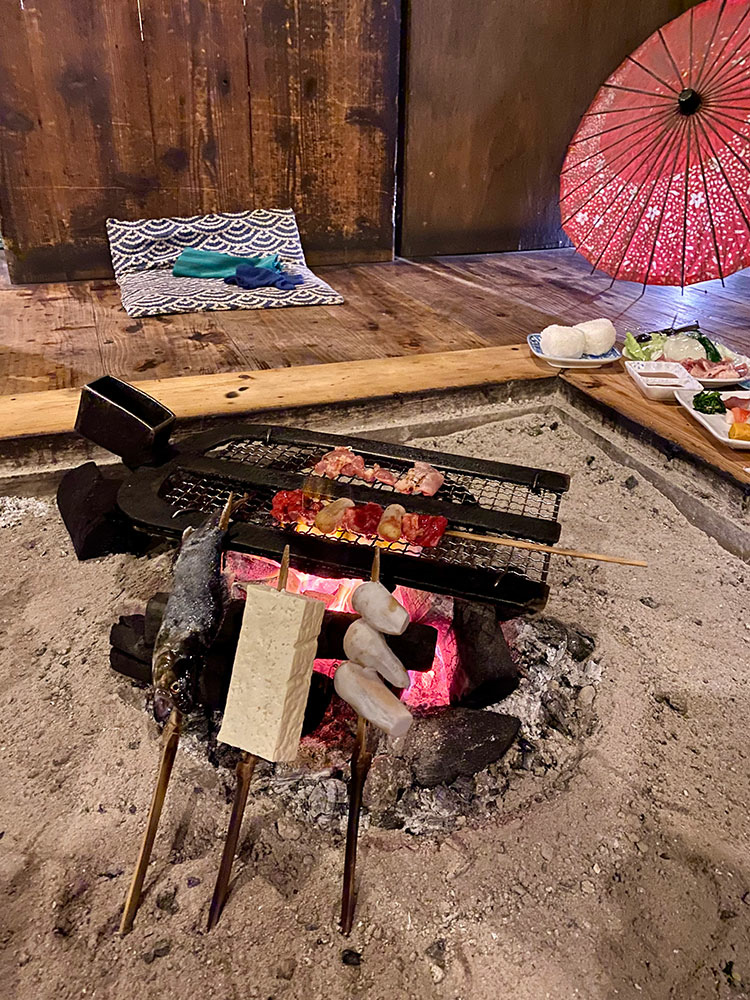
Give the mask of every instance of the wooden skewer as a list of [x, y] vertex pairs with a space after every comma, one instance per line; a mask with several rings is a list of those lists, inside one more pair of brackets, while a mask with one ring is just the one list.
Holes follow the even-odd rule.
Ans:
[[[358, 715], [356, 739], [351, 761], [351, 774], [347, 830], [340, 924], [342, 934], [348, 936], [352, 930], [355, 902], [355, 876], [359, 825], [364, 787], [371, 763], [372, 755], [367, 749], [368, 722], [363, 716]], [[380, 548], [375, 548], [370, 580], [377, 582], [380, 576]]]
[[638, 567], [648, 567], [648, 562], [603, 554], [561, 548], [520, 540], [511, 539], [459, 530], [446, 530], [445, 535], [510, 547], [542, 552], [559, 555]]
[[[233, 863], [238, 843], [251, 780], [258, 759], [256, 755], [243, 751], [236, 770], [237, 781], [233, 805], [218, 874], [209, 911], [208, 930], [212, 930], [217, 924], [226, 901]], [[284, 550], [280, 566], [277, 590], [282, 591], [286, 589], [288, 579], [290, 558], [290, 548], [288, 544]]]
[[163, 734], [163, 747], [159, 772], [150, 807], [147, 825], [138, 859], [128, 893], [120, 926], [120, 934], [125, 935], [131, 930], [134, 917], [140, 903], [141, 893], [153, 846], [167, 789], [179, 743], [182, 721], [182, 714], [177, 707], [173, 708]]

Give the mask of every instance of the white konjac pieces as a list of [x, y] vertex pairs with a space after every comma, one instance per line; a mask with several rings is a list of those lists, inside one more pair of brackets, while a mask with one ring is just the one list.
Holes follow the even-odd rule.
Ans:
[[409, 616], [406, 610], [380, 582], [365, 582], [354, 591], [352, 598], [352, 606], [366, 621], [376, 629], [387, 634], [400, 635], [404, 632], [409, 623]]
[[334, 676], [334, 686], [339, 697], [346, 701], [363, 717], [391, 736], [403, 736], [412, 724], [412, 717], [408, 709], [384, 683], [381, 677], [398, 687], [408, 687], [409, 675], [401, 662], [388, 646], [381, 632], [394, 635], [401, 635], [409, 623], [408, 612], [381, 583], [372, 581], [359, 585], [352, 597], [352, 606], [363, 616], [348, 627], [344, 640], [344, 651], [349, 659], [340, 664]]
[[362, 619], [358, 619], [349, 626], [343, 640], [344, 652], [348, 659], [364, 667], [376, 670], [388, 681], [398, 687], [404, 688], [409, 686], [409, 676], [402, 663], [388, 646], [382, 634]]
[[256, 584], [247, 588], [247, 597], [219, 740], [271, 761], [293, 761], [297, 755], [315, 655], [325, 607], [322, 601]]
[[391, 736], [402, 736], [408, 731], [413, 720], [408, 708], [387, 688], [376, 671], [347, 660], [340, 664], [334, 676], [334, 686], [339, 697], [346, 701], [363, 717]]

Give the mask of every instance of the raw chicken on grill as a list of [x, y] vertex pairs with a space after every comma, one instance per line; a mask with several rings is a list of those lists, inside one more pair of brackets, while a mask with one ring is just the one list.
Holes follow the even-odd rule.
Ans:
[[394, 488], [397, 492], [408, 493], [422, 493], [428, 496], [434, 495], [444, 483], [444, 475], [427, 463], [418, 461], [400, 478], [393, 472], [376, 464], [371, 467], [366, 467], [364, 457], [355, 453], [351, 448], [340, 446], [322, 456], [313, 468], [313, 474], [334, 479], [340, 476], [362, 479], [367, 482], [379, 481]]
[[403, 493], [414, 493], [418, 492], [428, 496], [434, 495], [440, 488], [444, 481], [444, 475], [427, 463], [418, 461], [395, 484], [396, 491]]
[[357, 478], [364, 478], [366, 473], [364, 458], [353, 452], [351, 448], [343, 447], [338, 447], [323, 456], [312, 469], [314, 474], [334, 479], [341, 475]]

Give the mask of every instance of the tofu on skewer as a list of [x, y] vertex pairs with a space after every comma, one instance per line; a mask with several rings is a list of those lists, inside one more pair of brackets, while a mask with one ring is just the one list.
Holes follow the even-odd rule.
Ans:
[[292, 761], [297, 755], [319, 634], [325, 609], [322, 601], [259, 585], [249, 587], [224, 715], [218, 739], [269, 761]]

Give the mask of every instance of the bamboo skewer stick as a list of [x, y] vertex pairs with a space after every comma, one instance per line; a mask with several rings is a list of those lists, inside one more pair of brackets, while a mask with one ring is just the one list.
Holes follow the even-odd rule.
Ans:
[[647, 567], [648, 563], [643, 561], [630, 559], [623, 557], [561, 548], [525, 541], [458, 530], [446, 530], [445, 535], [505, 546], [566, 556], [638, 567]]
[[219, 919], [226, 899], [234, 858], [236, 851], [251, 780], [258, 758], [244, 750], [236, 768], [237, 782], [230, 820], [216, 883], [209, 911], [208, 926], [209, 931], [215, 927]]
[[[351, 773], [347, 830], [340, 923], [342, 935], [348, 936], [352, 929], [356, 896], [355, 891], [355, 878], [359, 825], [364, 787], [373, 755], [367, 751], [368, 722], [363, 716], [358, 715], [356, 739], [351, 761]], [[378, 583], [380, 575], [380, 549], [376, 547], [371, 572], [371, 580]]]
[[[258, 759], [256, 755], [244, 750], [236, 769], [237, 781], [233, 805], [218, 874], [209, 911], [208, 930], [212, 930], [217, 924], [226, 901], [234, 858], [238, 843], [251, 780]], [[289, 571], [290, 549], [288, 544], [284, 550], [280, 565], [277, 590], [282, 591], [286, 589]]]
[[131, 930], [134, 917], [139, 905], [143, 884], [148, 866], [179, 742], [182, 722], [182, 714], [177, 707], [173, 708], [163, 734], [164, 740], [159, 772], [150, 807], [146, 829], [135, 869], [128, 893], [119, 930], [121, 935], [125, 935]]

